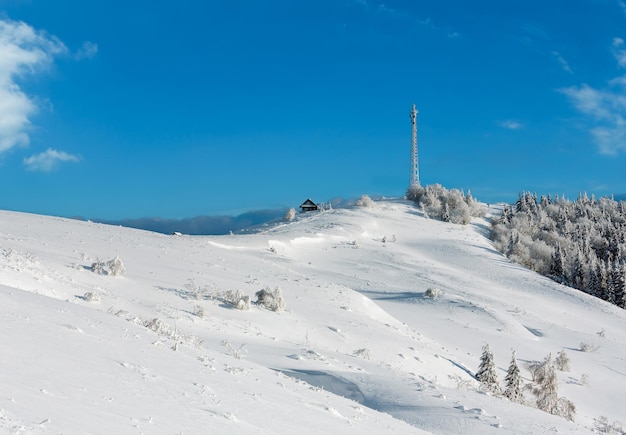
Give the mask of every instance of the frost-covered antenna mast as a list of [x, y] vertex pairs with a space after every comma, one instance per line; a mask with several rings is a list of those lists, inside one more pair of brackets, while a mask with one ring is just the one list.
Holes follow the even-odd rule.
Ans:
[[410, 115], [412, 126], [412, 136], [411, 159], [411, 167], [410, 186], [420, 186], [419, 177], [418, 154], [417, 124], [417, 116], [418, 112], [416, 109], [415, 104], [413, 104], [412, 109]]

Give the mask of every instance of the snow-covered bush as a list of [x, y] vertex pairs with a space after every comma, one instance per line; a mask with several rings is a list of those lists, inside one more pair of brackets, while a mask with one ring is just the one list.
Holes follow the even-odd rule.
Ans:
[[565, 351], [566, 350], [563, 350], [558, 353], [556, 358], [555, 361], [556, 368], [561, 371], [569, 371], [570, 369], [570, 362], [569, 357]]
[[208, 318], [208, 313], [204, 308], [204, 307], [200, 305], [196, 305], [194, 308], [194, 315], [202, 319], [204, 319]]
[[122, 275], [125, 271], [125, 268], [123, 263], [119, 256], [116, 256], [116, 257], [108, 262], [107, 261], [107, 266], [111, 275], [116, 276]]
[[585, 342], [581, 342], [580, 345], [579, 350], [582, 352], [593, 352], [597, 350], [597, 346]]
[[424, 187], [413, 185], [407, 191], [406, 197], [422, 207], [425, 215], [439, 218], [444, 221], [459, 224], [467, 224], [471, 221], [472, 217], [479, 217], [484, 216], [484, 208], [472, 198], [471, 194], [464, 195], [462, 191], [455, 189], [448, 190], [439, 184], [435, 184]]
[[233, 307], [240, 310], [249, 310], [250, 306], [250, 297], [243, 294], [241, 290], [234, 291], [230, 290], [225, 293], [224, 297], [225, 301]]
[[362, 348], [362, 349], [355, 350], [353, 353], [354, 356], [360, 357], [366, 360], [370, 360], [371, 357], [370, 350], [366, 348]]
[[610, 423], [607, 417], [602, 416], [595, 419], [595, 428], [599, 433], [615, 435], [622, 435], [626, 433], [621, 422], [617, 421]]
[[287, 221], [292, 221], [296, 216], [296, 210], [292, 207], [285, 214], [283, 219]]
[[155, 319], [148, 320], [143, 323], [143, 326], [159, 334], [165, 335], [168, 334], [170, 329], [169, 325], [160, 319], [154, 318]]
[[424, 293], [424, 297], [431, 298], [436, 298], [439, 296], [440, 292], [441, 291], [437, 288], [433, 287], [428, 287]]
[[356, 202], [355, 204], [360, 207], [363, 207], [370, 208], [374, 205], [374, 201], [367, 195], [363, 194]]
[[207, 285], [200, 285], [196, 283], [194, 279], [189, 279], [184, 286], [187, 292], [181, 292], [181, 297], [185, 298], [185, 299], [189, 298], [199, 300], [215, 297], [215, 292], [212, 288]]
[[95, 292], [86, 292], [83, 296], [82, 298], [84, 301], [93, 303], [100, 302], [101, 299], [99, 295]]
[[91, 265], [90, 270], [95, 273], [101, 275], [105, 275], [108, 273], [105, 268], [107, 264], [103, 262], [98, 259], [98, 260]]
[[230, 355], [236, 359], [240, 360], [244, 359], [247, 352], [245, 348], [245, 344], [240, 345], [239, 348], [235, 348], [232, 344], [228, 339], [226, 339], [221, 342], [222, 346], [226, 347], [230, 353]]
[[261, 305], [267, 309], [272, 311], [279, 312], [284, 310], [286, 305], [282, 295], [281, 289], [277, 286], [273, 291], [268, 287], [255, 293], [256, 298], [258, 299], [254, 302], [258, 305]]
[[125, 272], [125, 268], [121, 259], [117, 256], [114, 258], [106, 262], [99, 260], [99, 259], [91, 265], [89, 269], [93, 272], [101, 275], [105, 275], [120, 276]]

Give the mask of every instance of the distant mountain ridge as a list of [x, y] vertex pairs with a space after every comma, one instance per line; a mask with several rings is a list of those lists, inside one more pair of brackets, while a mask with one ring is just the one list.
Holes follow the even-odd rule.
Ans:
[[96, 222], [133, 228], [146, 230], [160, 233], [169, 234], [176, 232], [192, 235], [221, 235], [240, 232], [254, 226], [260, 225], [283, 217], [287, 209], [269, 209], [246, 212], [237, 216], [199, 216], [191, 218], [177, 219], [149, 218], [114, 220], [93, 220]]

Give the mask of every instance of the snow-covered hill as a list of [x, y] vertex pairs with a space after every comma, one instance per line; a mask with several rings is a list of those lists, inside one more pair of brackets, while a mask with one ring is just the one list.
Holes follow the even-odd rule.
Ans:
[[[517, 266], [495, 251], [487, 238], [488, 222], [479, 218], [466, 227], [427, 219], [409, 203], [386, 199], [369, 208], [348, 208], [301, 215], [295, 220], [255, 234], [227, 236], [171, 236], [87, 222], [0, 211], [0, 340], [0, 429], [1, 433], [56, 434], [323, 434], [438, 433], [493, 434], [590, 433], [602, 416], [610, 423], [624, 419], [622, 395], [626, 388], [626, 312]], [[502, 382], [514, 349], [526, 383], [531, 379], [525, 363], [565, 350], [571, 359], [571, 372], [559, 372], [559, 392], [577, 406], [576, 423], [481, 392], [474, 377], [484, 343], [490, 345]], [[287, 309], [277, 313], [253, 304], [247, 312], [228, 305], [226, 292], [239, 290], [254, 301], [257, 290], [281, 288]], [[89, 269], [94, 262], [111, 260], [119, 255], [127, 271], [120, 276], [98, 274]], [[430, 286], [441, 290], [435, 299], [423, 295]]]

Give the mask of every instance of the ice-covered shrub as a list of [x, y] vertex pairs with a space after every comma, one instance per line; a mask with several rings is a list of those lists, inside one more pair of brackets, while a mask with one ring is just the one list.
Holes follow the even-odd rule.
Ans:
[[555, 359], [555, 364], [557, 369], [561, 371], [569, 371], [570, 369], [570, 362], [569, 357], [565, 351], [566, 350], [563, 350], [558, 353], [556, 358]]
[[284, 220], [288, 221], [292, 221], [296, 216], [296, 211], [294, 208], [290, 208], [286, 213], [284, 216]]
[[97, 262], [92, 263], [90, 270], [95, 273], [101, 275], [105, 275], [108, 273], [105, 268], [107, 264], [99, 260], [95, 261]]
[[240, 310], [249, 310], [250, 306], [250, 297], [243, 294], [241, 290], [234, 291], [230, 290], [225, 293], [224, 297], [225, 301], [233, 307]]
[[196, 305], [194, 309], [194, 315], [202, 319], [204, 319], [208, 318], [208, 313], [204, 308], [204, 307], [200, 305]]
[[120, 276], [125, 272], [125, 268], [123, 262], [117, 255], [115, 258], [106, 262], [102, 261], [99, 259], [91, 265], [90, 270], [100, 275], [105, 275]]
[[368, 195], [364, 194], [356, 201], [356, 205], [362, 207], [371, 208], [374, 204], [373, 200], [368, 196]]
[[116, 276], [122, 275], [125, 271], [125, 268], [123, 263], [119, 256], [116, 256], [116, 257], [108, 262], [107, 263], [108, 268], [111, 275]]
[[581, 342], [579, 350], [582, 352], [593, 352], [598, 349], [597, 348], [595, 345], [583, 342]]
[[247, 352], [245, 348], [245, 343], [239, 346], [239, 348], [235, 348], [232, 344], [228, 339], [226, 339], [221, 342], [222, 346], [225, 346], [229, 351], [231, 356], [235, 358], [236, 359], [240, 360], [244, 359]]
[[256, 298], [258, 299], [254, 302], [258, 305], [261, 305], [267, 309], [271, 311], [279, 312], [285, 309], [285, 302], [283, 298], [281, 289], [277, 286], [273, 291], [268, 287], [255, 293]]
[[354, 356], [359, 357], [360, 357], [366, 360], [370, 360], [371, 356], [370, 350], [366, 348], [362, 348], [362, 349], [355, 350], [353, 353]]
[[431, 298], [435, 298], [439, 296], [440, 292], [441, 291], [437, 288], [433, 287], [428, 287], [424, 293], [424, 297]]
[[413, 185], [407, 191], [406, 197], [422, 207], [425, 215], [437, 217], [443, 221], [460, 224], [468, 224], [473, 216], [480, 217], [485, 215], [484, 208], [479, 203], [474, 200], [471, 194], [464, 195], [462, 191], [455, 189], [448, 190], [439, 184], [435, 184], [424, 187]]
[[215, 290], [211, 287], [207, 285], [201, 285], [195, 282], [193, 278], [188, 280], [184, 287], [188, 292], [184, 293], [181, 297], [195, 299], [197, 300], [210, 299], [215, 297]]
[[169, 325], [160, 319], [156, 318], [150, 320], [148, 320], [143, 323], [143, 326], [159, 334], [167, 334], [169, 331]]
[[607, 417], [603, 416], [599, 416], [595, 421], [595, 428], [598, 433], [618, 435], [622, 435], [626, 432], [623, 427], [622, 423], [618, 421], [610, 422]]
[[100, 302], [101, 299], [99, 295], [95, 292], [86, 292], [83, 296], [82, 298], [84, 301], [93, 303]]

